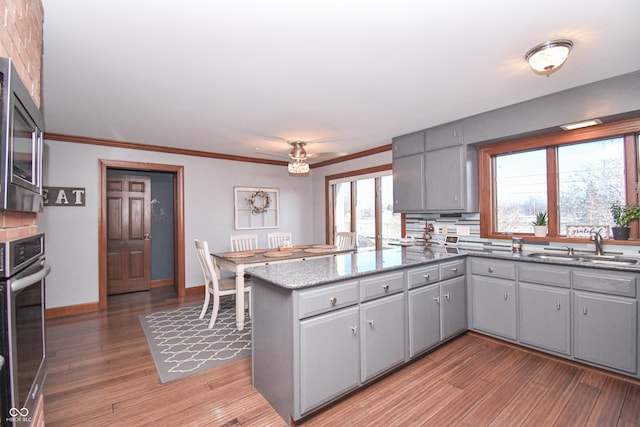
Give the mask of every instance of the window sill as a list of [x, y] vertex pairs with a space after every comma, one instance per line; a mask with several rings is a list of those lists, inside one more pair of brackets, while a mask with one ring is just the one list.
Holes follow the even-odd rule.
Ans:
[[[570, 238], [559, 236], [551, 237], [553, 236], [540, 237], [536, 237], [531, 234], [517, 234], [509, 235], [497, 234], [499, 235], [480, 236], [484, 238], [509, 240], [513, 237], [521, 237], [527, 242], [544, 242], [561, 243], [565, 244], [570, 243], [580, 243], [584, 244], [593, 243], [592, 240], [585, 238]], [[615, 240], [612, 238], [602, 240], [605, 245], [617, 245], [640, 246], [640, 239], [619, 240]]]

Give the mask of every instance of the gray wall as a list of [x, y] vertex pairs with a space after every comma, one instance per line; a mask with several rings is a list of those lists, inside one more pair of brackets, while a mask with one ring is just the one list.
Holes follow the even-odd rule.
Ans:
[[290, 177], [285, 167], [196, 157], [56, 141], [45, 141], [44, 172], [44, 186], [86, 187], [86, 206], [66, 209], [46, 208], [39, 216], [39, 229], [46, 234], [47, 259], [52, 264], [52, 271], [47, 280], [46, 305], [50, 308], [98, 302], [99, 159], [122, 160], [184, 166], [185, 192], [185, 272], [186, 287], [202, 285], [202, 274], [196, 259], [192, 243], [195, 238], [208, 240], [212, 251], [229, 251], [228, 235], [239, 232], [234, 229], [233, 186], [280, 188], [280, 229], [255, 230], [261, 242], [266, 245], [266, 232], [271, 231], [291, 231], [298, 242], [314, 242], [313, 226], [315, 213], [311, 177]]

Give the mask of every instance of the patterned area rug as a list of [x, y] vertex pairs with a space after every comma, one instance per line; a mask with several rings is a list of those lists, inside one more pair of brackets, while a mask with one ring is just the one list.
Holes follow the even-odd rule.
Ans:
[[140, 315], [139, 317], [160, 378], [160, 382], [164, 383], [189, 376], [224, 364], [236, 360], [250, 356], [251, 352], [251, 321], [246, 314], [244, 330], [238, 331], [235, 324], [235, 301], [223, 300], [213, 329], [207, 329], [211, 313], [211, 304], [203, 320], [198, 318], [202, 308], [202, 304]]

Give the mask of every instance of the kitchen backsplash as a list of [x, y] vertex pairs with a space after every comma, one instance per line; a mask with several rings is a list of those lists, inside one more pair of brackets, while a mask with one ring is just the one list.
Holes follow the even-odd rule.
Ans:
[[[406, 214], [406, 235], [422, 242], [425, 227], [427, 222], [431, 223], [434, 227], [431, 239], [443, 241], [446, 235], [459, 235], [459, 247], [490, 249], [499, 249], [510, 250], [512, 242], [508, 239], [489, 239], [480, 237], [480, 218], [479, 213], [470, 213], [457, 215], [435, 214]], [[560, 242], [551, 242], [529, 241], [524, 238], [523, 251], [558, 250], [566, 250], [567, 245]], [[640, 246], [618, 245], [608, 245], [605, 239], [605, 252], [638, 256], [640, 252]], [[573, 243], [569, 245], [577, 251], [589, 252], [594, 250], [594, 243]]]

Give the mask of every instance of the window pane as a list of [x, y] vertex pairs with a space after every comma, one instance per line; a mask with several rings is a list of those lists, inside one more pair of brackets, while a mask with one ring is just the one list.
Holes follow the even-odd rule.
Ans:
[[396, 241], [401, 237], [401, 213], [393, 213], [393, 178], [391, 174], [380, 178], [381, 192], [381, 211], [380, 216], [381, 220], [382, 242], [382, 247], [387, 247], [391, 241]]
[[502, 232], [533, 233], [532, 222], [539, 211], [547, 211], [547, 184], [546, 149], [495, 156], [496, 174], [496, 190], [497, 232]]
[[624, 138], [609, 139], [558, 147], [559, 197], [559, 211], [560, 235], [566, 235], [566, 225], [613, 225], [609, 207], [613, 202], [619, 201], [625, 205], [626, 197], [624, 162]]
[[375, 250], [375, 185], [374, 178], [370, 178], [356, 181], [356, 230], [358, 242], [358, 250], [365, 249]]
[[334, 184], [335, 193], [334, 210], [334, 225], [335, 229], [334, 232], [351, 232], [351, 182]]

